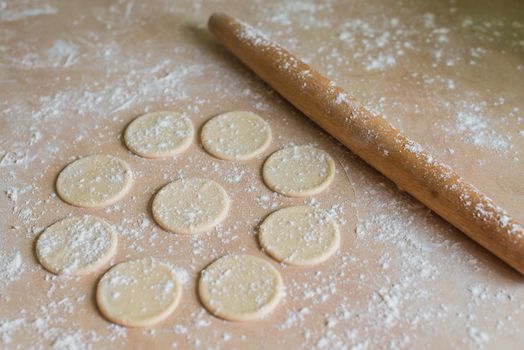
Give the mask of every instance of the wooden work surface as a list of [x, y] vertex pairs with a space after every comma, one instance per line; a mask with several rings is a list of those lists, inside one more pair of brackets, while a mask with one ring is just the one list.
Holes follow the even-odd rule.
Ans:
[[[223, 11], [251, 23], [347, 89], [494, 199], [518, 221], [524, 222], [524, 4], [518, 0], [490, 1], [283, 1], [43, 1], [0, 1], [0, 315], [0, 348], [191, 348], [206, 349], [345, 348], [364, 349], [521, 348], [524, 341], [524, 278], [460, 233], [335, 142], [271, 90], [214, 41], [204, 26], [211, 12]], [[113, 263], [149, 255], [170, 261], [188, 274], [181, 305], [169, 319], [151, 329], [127, 329], [112, 325], [101, 316], [94, 302], [95, 286], [105, 268], [90, 276], [60, 279], [42, 269], [34, 255], [34, 241], [43, 228], [69, 214], [92, 213], [109, 219], [119, 231], [119, 251]], [[342, 245], [338, 255], [322, 265], [306, 269], [277, 265], [287, 287], [285, 300], [269, 318], [258, 322], [236, 323], [223, 321], [207, 313], [196, 298], [195, 285], [200, 270], [219, 256], [232, 252], [247, 252], [269, 259], [256, 245], [256, 227], [267, 214], [280, 207], [306, 203], [326, 209], [338, 220], [342, 231]], [[210, 157], [196, 140], [189, 150], [175, 159], [147, 160], [133, 155], [122, 145], [121, 132], [132, 119], [144, 112], [163, 109], [186, 112], [198, 129], [212, 116], [227, 110], [252, 110], [270, 122], [275, 139], [261, 158], [248, 162], [227, 162]], [[223, 184], [234, 202], [229, 217], [217, 231], [187, 237], [166, 232], [153, 223], [149, 208], [151, 197], [163, 184], [182, 176], [206, 176]], [[129, 162], [137, 178], [129, 195], [115, 205], [102, 210], [84, 210], [67, 205], [54, 195], [56, 173], [76, 157], [100, 153], [114, 154]], [[261, 181], [260, 168], [268, 154], [288, 144], [314, 144], [328, 151], [337, 161], [336, 181], [323, 194], [304, 199], [286, 198], [272, 193]]]

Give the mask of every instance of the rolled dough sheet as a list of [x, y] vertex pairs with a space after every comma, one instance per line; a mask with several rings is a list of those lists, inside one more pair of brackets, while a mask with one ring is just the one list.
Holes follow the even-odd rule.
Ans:
[[276, 308], [283, 295], [283, 281], [278, 271], [267, 261], [252, 255], [227, 255], [213, 262], [202, 271], [198, 287], [199, 296], [205, 307], [212, 313], [224, 319], [234, 321], [245, 321], [263, 318]]
[[320, 149], [310, 146], [291, 146], [275, 152], [265, 161], [262, 172], [264, 181], [269, 188], [284, 195], [294, 197], [305, 197], [320, 193], [327, 188], [334, 178], [335, 172], [335, 163], [328, 153]]
[[165, 186], [158, 192], [154, 198], [152, 206], [152, 211], [154, 219], [162, 228], [176, 233], [191, 234], [204, 232], [210, 230], [224, 220], [227, 215], [230, 204], [230, 200], [224, 188], [214, 181], [206, 179], [196, 178], [186, 178], [172, 182]]
[[58, 176], [56, 184], [56, 189], [58, 194], [65, 202], [79, 207], [94, 208], [104, 207], [113, 204], [125, 196], [131, 187], [133, 181], [132, 172], [128, 164], [119, 158], [111, 155], [94, 155], [79, 159], [68, 165], [62, 170]]
[[113, 267], [104, 274], [97, 287], [96, 298], [99, 309], [106, 318], [113, 322], [124, 326], [135, 327], [147, 327], [160, 322], [168, 317], [176, 308], [181, 298], [182, 292], [182, 285], [174, 271], [167, 264], [152, 258], [145, 258], [123, 262]]
[[255, 113], [246, 111], [233, 111], [218, 115], [207, 122], [202, 129], [201, 138], [203, 147], [212, 155], [218, 158], [228, 160], [247, 160], [255, 157], [263, 152], [269, 145], [271, 141], [271, 132], [269, 124], [263, 119]]
[[148, 158], [159, 158], [173, 156], [182, 153], [190, 146], [194, 136], [194, 128], [190, 119], [186, 115], [168, 111], [160, 111], [142, 115], [131, 122], [127, 127], [124, 134], [124, 139], [127, 147], [134, 153], [140, 156]]
[[278, 210], [269, 215], [262, 223], [259, 230], [259, 241], [264, 250], [271, 256], [277, 260], [292, 265], [306, 266], [320, 263], [325, 261], [335, 253], [339, 246], [340, 242], [340, 235], [338, 227], [334, 220], [327, 215], [323, 210], [307, 206], [295, 206]]
[[56, 274], [62, 274], [79, 275], [91, 272], [99, 268], [108, 262], [115, 255], [117, 246], [117, 235], [110, 223], [99, 217], [87, 215], [83, 216], [77, 216], [61, 220], [48, 227], [39, 237], [36, 244], [36, 252], [39, 262], [49, 271]]

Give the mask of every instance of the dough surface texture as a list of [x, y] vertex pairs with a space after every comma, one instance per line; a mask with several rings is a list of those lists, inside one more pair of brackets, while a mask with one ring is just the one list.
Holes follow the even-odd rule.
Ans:
[[230, 204], [229, 198], [224, 188], [214, 181], [206, 179], [196, 178], [186, 178], [169, 183], [158, 192], [153, 200], [152, 207], [153, 216], [156, 222], [164, 229], [172, 232], [186, 234], [201, 233], [212, 229], [226, 218]]
[[125, 196], [131, 187], [133, 181], [132, 172], [128, 164], [119, 158], [109, 155], [95, 155], [82, 158], [71, 163], [64, 168], [58, 176], [56, 184], [56, 189], [59, 196], [66, 202], [75, 206], [90, 208], [98, 208], [108, 206], [116, 202]]
[[94, 216], [85, 215], [68, 218], [59, 221], [46, 228], [39, 237], [36, 244], [36, 254], [39, 261], [47, 270], [55, 274], [80, 275], [92, 272], [108, 262], [115, 255], [117, 246], [117, 236], [111, 225], [104, 219]]
[[194, 128], [190, 119], [183, 115], [175, 112], [165, 111], [160, 111], [142, 115], [131, 122], [127, 127], [124, 134], [124, 140], [128, 148], [134, 153], [140, 156], [148, 158], [160, 158], [173, 156], [182, 153], [190, 146], [194, 136]]
[[275, 152], [265, 161], [262, 172], [264, 181], [269, 188], [284, 195], [292, 197], [304, 197], [320, 193], [327, 188], [334, 178], [335, 170], [335, 164], [332, 158], [327, 152], [311, 146], [291, 146]]
[[202, 129], [201, 138], [202, 143], [207, 152], [218, 158], [226, 160], [247, 160], [255, 157], [264, 151], [269, 145], [271, 141], [271, 132], [269, 124], [263, 119], [255, 113], [244, 111], [234, 111], [221, 114], [209, 120]]
[[205, 307], [213, 314], [224, 319], [234, 321], [245, 321], [263, 318], [276, 308], [283, 295], [283, 283], [280, 274], [270, 263], [260, 258], [250, 255], [226, 255], [213, 262], [202, 271], [198, 287], [199, 296]]
[[325, 261], [335, 253], [339, 246], [340, 242], [340, 236], [337, 224], [322, 210], [306, 206], [296, 206], [281, 209], [274, 212], [267, 217], [260, 226], [259, 235], [259, 241], [264, 250], [271, 256], [280, 262], [284, 262], [290, 265], [307, 266], [317, 264]]
[[129, 327], [145, 327], [153, 325], [167, 318], [176, 308], [180, 301], [182, 293], [182, 285], [176, 275], [168, 265], [152, 258], [144, 258], [124, 262], [116, 265], [103, 275], [97, 287], [96, 298], [98, 307], [104, 316], [112, 322]]

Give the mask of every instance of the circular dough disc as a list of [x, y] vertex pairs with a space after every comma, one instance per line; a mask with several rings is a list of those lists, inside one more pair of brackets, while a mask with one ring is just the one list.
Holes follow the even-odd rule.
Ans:
[[39, 237], [36, 244], [36, 252], [39, 262], [49, 271], [56, 274], [62, 274], [79, 275], [91, 272], [97, 269], [108, 262], [116, 254], [117, 240], [117, 236], [111, 225], [105, 220], [98, 217], [88, 215], [63, 219], [48, 227]]
[[218, 158], [228, 160], [247, 160], [252, 158], [263, 152], [269, 145], [271, 141], [271, 131], [268, 123], [255, 113], [243, 111], [235, 111], [218, 115], [207, 122], [202, 129], [201, 136], [201, 140], [204, 148], [212, 155]]
[[270, 263], [260, 258], [249, 255], [227, 255], [217, 260], [205, 268], [201, 273], [198, 288], [200, 298], [205, 307], [212, 313], [224, 319], [234, 321], [244, 321], [262, 318], [276, 308], [283, 295], [283, 283], [280, 274]]
[[182, 286], [175, 273], [170, 269], [168, 265], [151, 258], [146, 258], [121, 263], [113, 267], [103, 275], [97, 287], [96, 298], [99, 309], [106, 318], [113, 322], [124, 326], [135, 327], [145, 327], [153, 325], [165, 319], [175, 310], [181, 298]]
[[313, 195], [319, 193], [328, 187], [334, 177], [335, 171], [335, 165], [333, 160], [329, 154], [322, 150], [309, 146], [292, 146], [275, 152], [265, 162], [263, 168], [263, 178], [268, 187], [275, 191], [287, 196], [296, 197], [301, 197]]
[[137, 118], [129, 124], [124, 133], [124, 139], [127, 146], [132, 152], [140, 156], [151, 158], [158, 158], [167, 157], [179, 154], [186, 150], [190, 145], [194, 136], [194, 128], [190, 119], [183, 115], [167, 111], [148, 113]]
[[56, 185], [57, 193], [65, 202], [79, 207], [96, 208], [107, 206], [116, 202], [125, 196], [129, 190], [132, 184], [132, 172], [127, 163], [116, 157], [109, 155], [93, 155], [77, 160], [65, 167], [60, 173], [57, 179]]
[[269, 215], [260, 226], [259, 235], [259, 241], [264, 250], [276, 260], [293, 265], [305, 266], [317, 264], [326, 260], [335, 253], [339, 246], [340, 240], [340, 236], [337, 224], [324, 211], [307, 206], [296, 206], [278, 210]]
[[226, 216], [229, 209], [230, 200], [225, 190], [219, 184], [212, 180], [196, 178], [187, 178], [172, 182], [162, 188], [156, 195], [152, 204], [152, 211], [154, 219], [162, 228], [177, 233], [190, 234], [203, 232], [211, 229], [221, 222]]

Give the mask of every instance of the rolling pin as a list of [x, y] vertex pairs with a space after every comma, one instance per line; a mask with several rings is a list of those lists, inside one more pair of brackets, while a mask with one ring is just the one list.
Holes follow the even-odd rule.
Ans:
[[216, 13], [209, 18], [208, 27], [211, 33], [230, 51], [282, 96], [313, 121], [370, 165], [443, 218], [504, 261], [520, 273], [524, 275], [524, 231], [522, 226], [510, 217], [505, 210], [494, 204], [492, 200], [462, 178], [449, 167], [440, 162], [417, 143], [406, 137], [383, 118], [372, 113], [347, 92], [278, 45], [272, 42], [248, 25], [226, 14]]

